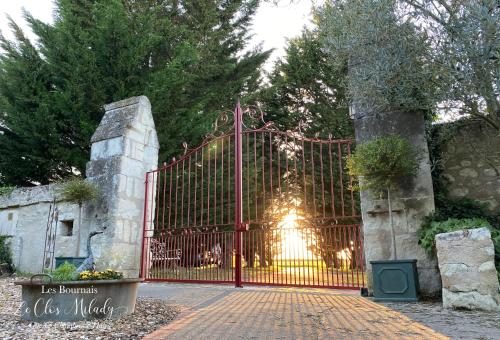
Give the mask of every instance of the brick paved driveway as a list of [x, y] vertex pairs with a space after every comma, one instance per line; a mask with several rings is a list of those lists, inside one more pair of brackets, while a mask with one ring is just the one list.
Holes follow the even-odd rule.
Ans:
[[149, 335], [147, 339], [305, 339], [388, 339], [392, 338], [433, 339], [446, 339], [446, 337], [417, 322], [397, 312], [359, 296], [359, 292], [350, 291], [279, 288], [250, 288], [237, 289], [227, 286], [164, 284], [147, 283], [140, 287], [139, 296], [161, 298], [182, 306], [183, 312], [174, 322]]

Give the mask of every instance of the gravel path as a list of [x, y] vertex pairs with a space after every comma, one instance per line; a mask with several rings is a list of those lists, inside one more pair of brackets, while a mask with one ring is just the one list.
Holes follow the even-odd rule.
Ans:
[[67, 323], [57, 322], [37, 323], [21, 321], [19, 315], [19, 308], [21, 300], [21, 288], [13, 284], [14, 279], [0, 279], [0, 339], [82, 339], [140, 339], [145, 335], [167, 324], [179, 314], [179, 308], [157, 299], [138, 298], [135, 313], [115, 320], [87, 321]]
[[419, 303], [382, 303], [386, 306], [405, 315], [410, 318], [454, 339], [500, 339], [500, 312], [490, 312], [443, 309], [441, 302], [421, 302]]

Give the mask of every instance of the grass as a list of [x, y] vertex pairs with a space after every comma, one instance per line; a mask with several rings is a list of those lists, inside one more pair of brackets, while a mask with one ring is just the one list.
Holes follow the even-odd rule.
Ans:
[[[355, 269], [353, 271], [340, 269], [326, 268], [326, 265], [317, 263], [313, 266], [294, 266], [292, 260], [288, 263], [282, 263], [278, 266], [259, 267], [259, 266], [253, 268], [243, 267], [242, 272], [243, 281], [267, 284], [288, 284], [330, 286], [364, 286], [366, 279], [363, 271]], [[230, 281], [234, 281], [234, 270], [229, 268], [219, 268], [214, 265], [201, 267], [151, 268], [149, 278], [180, 280], [201, 280]], [[309, 264], [320, 261], [309, 260]]]
[[17, 277], [25, 278], [29, 278], [34, 275], [33, 273], [25, 271], [18, 270], [17, 269], [15, 273]]

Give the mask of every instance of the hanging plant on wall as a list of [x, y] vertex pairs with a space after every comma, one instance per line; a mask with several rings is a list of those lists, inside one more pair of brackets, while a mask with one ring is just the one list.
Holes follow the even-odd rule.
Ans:
[[81, 224], [82, 212], [83, 204], [95, 200], [99, 195], [99, 190], [94, 184], [79, 178], [74, 178], [63, 183], [59, 191], [60, 198], [65, 201], [73, 203], [78, 204], [79, 210], [77, 240], [76, 256], [79, 256], [80, 243], [81, 235]]
[[392, 251], [393, 259], [397, 259], [397, 253], [393, 220], [391, 194], [403, 178], [413, 177], [417, 174], [418, 166], [419, 152], [413, 148], [407, 140], [395, 135], [389, 135], [358, 145], [355, 152], [348, 160], [348, 167], [350, 175], [359, 179], [359, 186], [361, 190], [370, 189], [380, 194], [385, 192], [387, 195], [392, 244]]

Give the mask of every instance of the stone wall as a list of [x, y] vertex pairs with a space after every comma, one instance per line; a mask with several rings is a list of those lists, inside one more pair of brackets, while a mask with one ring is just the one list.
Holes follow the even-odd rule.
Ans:
[[[55, 257], [86, 257], [86, 237], [91, 231], [100, 230], [105, 232], [92, 238], [92, 246], [97, 269], [112, 268], [123, 272], [126, 277], [138, 277], [139, 273], [142, 245], [143, 215], [145, 187], [145, 173], [157, 167], [159, 145], [153, 120], [149, 101], [145, 96], [140, 96], [105, 105], [105, 115], [92, 138], [91, 159], [87, 164], [86, 174], [87, 180], [96, 184], [100, 191], [100, 199], [83, 205], [82, 226], [78, 225], [78, 205], [58, 201], [59, 219], [55, 250]], [[57, 189], [55, 185], [27, 188], [18, 188], [9, 195], [0, 196], [0, 234], [14, 236], [10, 241], [15, 266], [22, 271], [36, 273], [41, 271], [44, 249], [46, 228], [50, 205], [56, 195]], [[65, 236], [65, 224], [69, 221], [73, 221], [73, 236]], [[80, 231], [79, 253], [77, 253], [77, 237]]]
[[[472, 122], [460, 122], [452, 124], [444, 124], [439, 127], [443, 133], [446, 133], [445, 142], [441, 147], [441, 156], [443, 171], [442, 176], [451, 197], [465, 197], [478, 200], [487, 204], [491, 212], [500, 213], [500, 133], [478, 121]], [[452, 131], [442, 131], [447, 128]]]
[[[15, 189], [11, 194], [0, 196], [0, 235], [9, 235], [13, 237], [9, 240], [13, 257], [13, 262], [17, 269], [27, 272], [35, 273], [40, 272], [44, 255], [45, 235], [50, 206], [56, 195], [57, 187], [52, 185]], [[78, 224], [78, 205], [57, 201], [56, 204], [59, 211], [59, 218], [55, 248], [55, 257], [72, 257], [76, 256], [77, 233], [80, 228]], [[68, 236], [64, 223], [73, 222], [72, 236]], [[82, 230], [89, 223], [88, 219], [82, 219]], [[86, 237], [85, 230], [81, 232]]]

